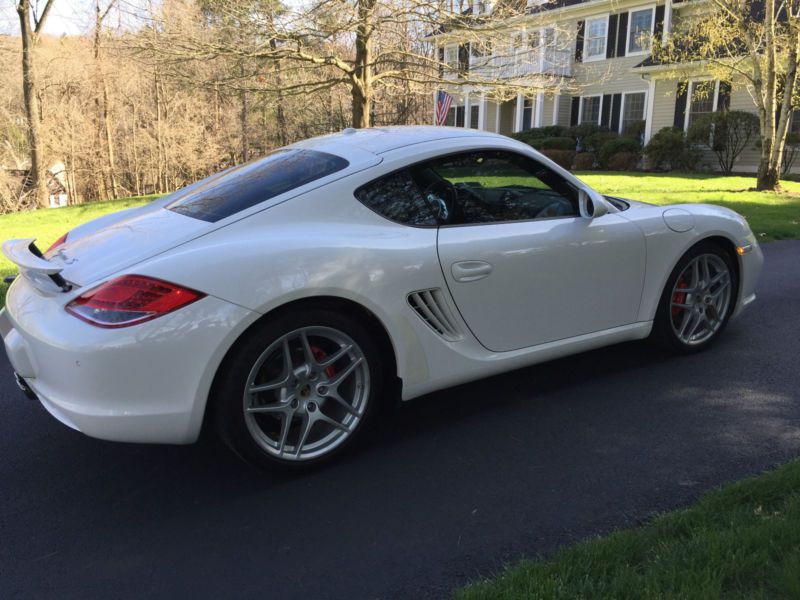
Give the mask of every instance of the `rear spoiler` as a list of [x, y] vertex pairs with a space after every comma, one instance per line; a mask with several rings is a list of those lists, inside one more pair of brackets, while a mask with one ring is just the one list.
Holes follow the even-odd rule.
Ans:
[[19, 239], [5, 241], [2, 246], [2, 251], [5, 256], [18, 267], [20, 274], [30, 281], [37, 287], [45, 291], [54, 283], [63, 293], [68, 291], [72, 288], [61, 275], [62, 267], [50, 262], [44, 258], [42, 253], [35, 244], [35, 238]]

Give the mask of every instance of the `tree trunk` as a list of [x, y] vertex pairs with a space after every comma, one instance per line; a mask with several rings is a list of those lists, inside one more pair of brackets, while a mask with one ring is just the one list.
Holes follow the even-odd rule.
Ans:
[[108, 87], [104, 77], [102, 80], [103, 96], [103, 113], [105, 133], [105, 138], [107, 150], [107, 165], [112, 196], [115, 199], [119, 197], [116, 176], [116, 170], [110, 111], [110, 102], [108, 92]]
[[371, 19], [376, 0], [361, 0], [358, 5], [359, 22], [356, 29], [354, 69], [351, 78], [352, 116], [352, 127], [357, 128], [369, 127], [372, 101], [372, 84], [373, 68], [371, 64], [372, 58], [371, 54], [372, 44], [371, 36], [372, 32]]
[[29, 0], [20, 0], [17, 9], [20, 25], [22, 48], [23, 93], [26, 116], [28, 123], [28, 136], [31, 167], [30, 172], [30, 179], [37, 207], [49, 207], [46, 180], [46, 170], [44, 166], [39, 128], [39, 105], [36, 90], [36, 82], [35, 63], [33, 53], [36, 42], [37, 35], [31, 28], [29, 17]]

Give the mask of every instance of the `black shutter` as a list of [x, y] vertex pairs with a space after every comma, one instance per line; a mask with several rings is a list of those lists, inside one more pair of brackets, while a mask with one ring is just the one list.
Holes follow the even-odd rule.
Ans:
[[688, 89], [689, 85], [688, 81], [683, 81], [678, 83], [675, 105], [675, 110], [673, 126], [677, 129], [682, 130], [684, 129], [685, 117], [687, 102]]
[[457, 106], [455, 114], [455, 127], [464, 127], [465, 123], [465, 106]]
[[582, 21], [578, 21], [577, 28], [577, 33], [575, 49], [575, 62], [582, 62], [582, 58], [584, 42], [585, 26], [585, 20], [580, 20]]
[[619, 131], [620, 123], [620, 118], [622, 99], [622, 94], [613, 94], [613, 102], [611, 111], [610, 126], [611, 131]]
[[617, 50], [616, 55], [623, 58], [626, 54], [628, 23], [628, 12], [619, 15], [619, 19], [617, 39]]
[[469, 53], [468, 48], [464, 45], [459, 45], [458, 50], [459, 73], [463, 75], [469, 72]]
[[660, 43], [663, 32], [664, 27], [665, 5], [660, 5], [655, 8], [654, 27], [654, 45], [658, 45]]
[[577, 126], [579, 118], [580, 98], [578, 97], [572, 97], [570, 122], [570, 126]]
[[730, 106], [731, 83], [724, 81], [720, 81], [719, 85], [719, 89], [717, 99], [717, 111], [725, 111], [729, 110]]
[[618, 19], [618, 15], [609, 15], [608, 26], [608, 30], [606, 50], [606, 58], [614, 58], [616, 54], [616, 42]]
[[439, 63], [438, 68], [439, 72], [439, 76], [442, 77], [444, 72], [444, 48], [439, 46], [438, 51], [438, 61]]
[[611, 111], [612, 95], [608, 94], [602, 96], [601, 120], [599, 124], [604, 127], [610, 128], [610, 119]]

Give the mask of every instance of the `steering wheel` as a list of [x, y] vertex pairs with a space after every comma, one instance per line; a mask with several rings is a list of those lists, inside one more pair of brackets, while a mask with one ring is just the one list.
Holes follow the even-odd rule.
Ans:
[[449, 223], [454, 219], [457, 196], [457, 192], [453, 184], [446, 180], [442, 179], [431, 184], [426, 187], [423, 192], [423, 196], [429, 204], [437, 213], [437, 217], [440, 223]]
[[563, 201], [555, 201], [541, 209], [535, 216], [535, 218], [544, 218], [553, 217], [568, 216], [571, 212], [569, 204]]

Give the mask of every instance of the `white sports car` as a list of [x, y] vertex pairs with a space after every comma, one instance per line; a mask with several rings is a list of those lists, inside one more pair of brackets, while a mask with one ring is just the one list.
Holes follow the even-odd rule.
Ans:
[[294, 144], [253, 162], [230, 169], [143, 206], [105, 216], [73, 229], [43, 254], [31, 239], [5, 241], [2, 252], [20, 268], [0, 317], [0, 331], [20, 386], [63, 423], [96, 438], [129, 442], [185, 444], [195, 441], [203, 428], [213, 428], [240, 455], [259, 464], [301, 467], [326, 461], [352, 446], [384, 406], [397, 396], [405, 400], [457, 384], [605, 345], [651, 337], [677, 352], [694, 352], [714, 342], [729, 320], [754, 300], [763, 255], [744, 218], [727, 209], [698, 204], [663, 207], [603, 196], [525, 144], [500, 136], [466, 129], [403, 127], [342, 132]]

